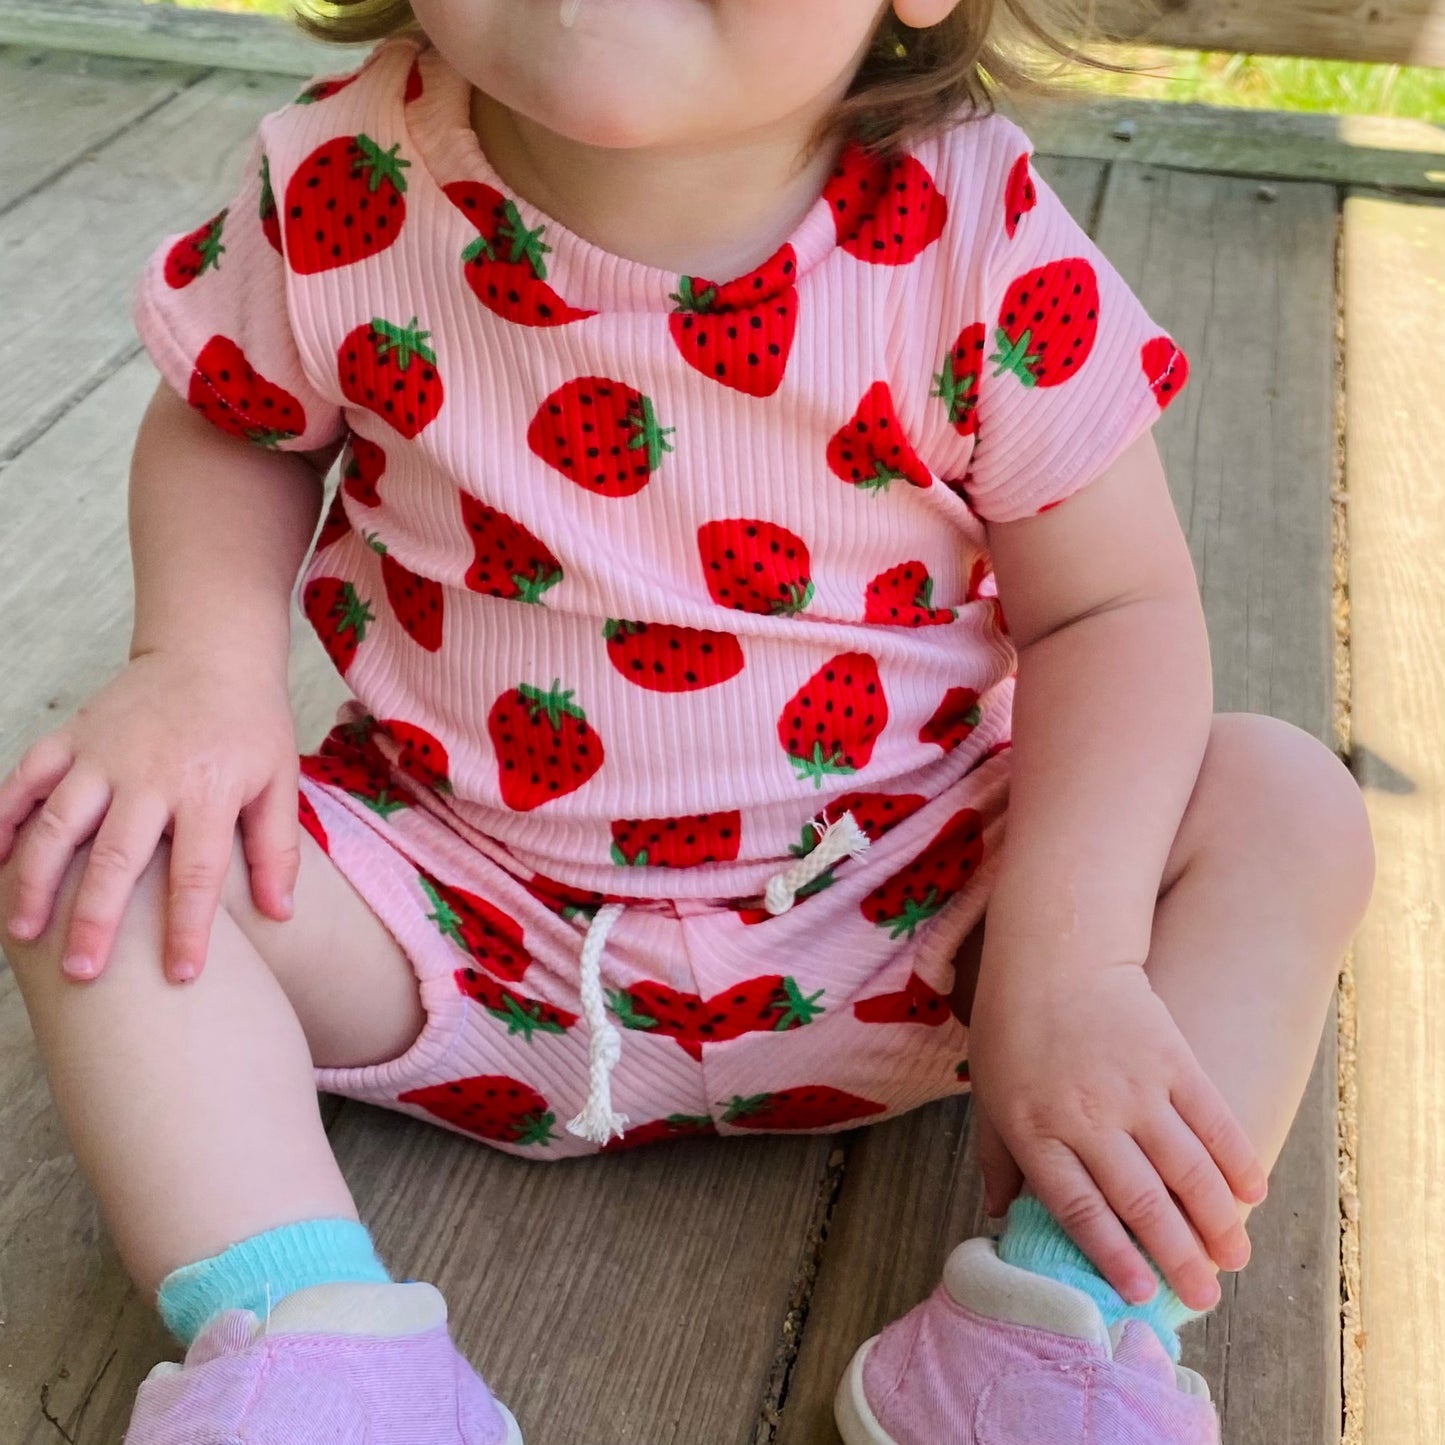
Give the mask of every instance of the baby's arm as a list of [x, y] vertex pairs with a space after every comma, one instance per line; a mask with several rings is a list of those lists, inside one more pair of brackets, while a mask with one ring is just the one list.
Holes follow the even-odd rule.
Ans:
[[129, 665], [63, 726], [34, 744], [0, 785], [0, 864], [9, 857], [21, 824], [39, 808], [20, 840], [13, 932], [28, 939], [43, 933], [69, 859], [95, 834], [64, 954], [73, 977], [93, 977], [102, 970], [137, 879], [166, 831], [173, 833], [165, 963], [171, 978], [194, 976], [203, 962], [239, 815], [257, 906], [274, 918], [286, 919], [298, 864], [295, 749], [287, 693], [290, 593], [319, 511], [323, 476], [337, 448], [309, 454], [268, 451], [216, 428], [163, 383], [149, 406], [136, 443], [131, 474], [130, 526], [135, 582], [135, 621]]
[[1127, 1223], [1185, 1298], [1207, 1304], [1215, 1289], [1212, 1274], [1165, 1187], [1173, 1188], [1216, 1262], [1236, 1268], [1248, 1251], [1233, 1196], [1257, 1203], [1265, 1177], [1246, 1136], [1148, 984], [1143, 971], [1163, 869], [1199, 771], [1212, 719], [1208, 642], [1190, 557], [1167, 491], [1154, 442], [1147, 432], [1099, 477], [1054, 511], [989, 527], [1002, 603], [1019, 652], [1013, 782], [1000, 872], [990, 902], [971, 1044], [975, 1088], [993, 1137], [987, 1169], [992, 1207], [1009, 1194], [1011, 1163], [996, 1146], [1000, 1138], [1036, 1193], [1127, 1298], [1149, 1297], [1154, 1279], [1120, 1226]]

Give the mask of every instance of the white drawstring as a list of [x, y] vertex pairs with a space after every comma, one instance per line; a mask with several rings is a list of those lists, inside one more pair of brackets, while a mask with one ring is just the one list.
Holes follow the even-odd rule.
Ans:
[[[600, 973], [601, 956], [608, 932], [627, 905], [615, 902], [598, 908], [585, 937], [581, 956], [580, 997], [589, 1032], [589, 1093], [582, 1111], [565, 1125], [570, 1134], [601, 1145], [624, 1132], [629, 1120], [612, 1109], [610, 1077], [621, 1055], [621, 1034], [607, 1017]], [[826, 825], [816, 818], [809, 823], [819, 839], [816, 848], [769, 879], [764, 896], [768, 913], [778, 915], [792, 907], [795, 893], [844, 857], [860, 858], [871, 844], [850, 811]]]

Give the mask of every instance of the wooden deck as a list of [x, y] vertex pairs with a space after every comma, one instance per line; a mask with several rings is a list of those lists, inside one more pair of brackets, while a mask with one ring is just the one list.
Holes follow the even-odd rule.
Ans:
[[[1366, 193], [1372, 155], [1335, 129], [1294, 158], [1221, 116], [1213, 133], [1241, 138], [1204, 159], [1173, 116], [1114, 107], [1110, 117], [1040, 118], [1050, 180], [1193, 358], [1195, 381], [1159, 433], [1212, 625], [1218, 707], [1270, 712], [1343, 744], [1353, 699], [1356, 756], [1382, 827], [1384, 908], [1360, 942], [1360, 1131], [1348, 1123], [1347, 1258], [1364, 1240], [1365, 1369], [1352, 1368], [1351, 1420], [1379, 1418], [1378, 1445], [1445, 1440], [1445, 1401], [1436, 1364], [1444, 1331], [1445, 991], [1441, 989], [1440, 617], [1445, 614], [1445, 545], [1439, 500], [1425, 491], [1445, 452], [1440, 376], [1445, 375], [1445, 209], [1423, 193], [1445, 189], [1445, 136], [1380, 147], [1418, 195]], [[980, 1196], [965, 1100], [848, 1136], [692, 1144], [542, 1169], [405, 1119], [347, 1103], [328, 1112], [333, 1143], [388, 1259], [446, 1290], [459, 1337], [541, 1445], [833, 1445], [828, 1396], [851, 1348], [931, 1288], [948, 1247], [980, 1226]], [[82, 701], [124, 658], [130, 623], [124, 480], [131, 439], [155, 377], [128, 324], [128, 296], [143, 257], [160, 234], [227, 195], [257, 116], [295, 93], [295, 79], [176, 62], [110, 59], [0, 46], [0, 558], [0, 766]], [[170, 1346], [121, 1274], [61, 1136], [12, 979], [0, 970], [0, 1440], [7, 1445], [116, 1445], [138, 1380]], [[1251, 1224], [1256, 1259], [1185, 1342], [1221, 1404], [1226, 1445], [1334, 1445], [1341, 1439], [1341, 1201], [1338, 1187], [1336, 1042], [1333, 1021], [1268, 1201]], [[296, 629], [295, 700], [303, 743], [329, 724], [339, 689], [303, 624]], [[1339, 549], [1347, 490], [1365, 530], [1347, 571]], [[1360, 603], [1351, 637], [1339, 587], [1347, 580]], [[1344, 1358], [1360, 1363], [1353, 1323]]]

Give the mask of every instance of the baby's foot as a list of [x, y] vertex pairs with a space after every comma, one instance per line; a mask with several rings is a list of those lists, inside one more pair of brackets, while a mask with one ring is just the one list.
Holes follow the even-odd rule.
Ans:
[[1045, 1441], [1084, 1445], [1218, 1445], [1218, 1424], [1204, 1380], [1195, 1372], [1173, 1364], [1151, 1327], [1134, 1319], [1109, 1329], [1090, 1297], [1070, 1286], [1003, 1263], [992, 1239], [973, 1239], [955, 1249], [945, 1267], [943, 1282], [927, 1300], [859, 1348], [839, 1385], [834, 1410], [845, 1445], [1035, 1445]]
[[328, 1285], [302, 1290], [280, 1301], [265, 1324], [247, 1310], [227, 1311], [210, 1322], [193, 1343], [183, 1363], [157, 1365], [140, 1389], [125, 1445], [356, 1445], [523, 1445], [518, 1425], [456, 1349], [447, 1330], [445, 1300], [431, 1285]]

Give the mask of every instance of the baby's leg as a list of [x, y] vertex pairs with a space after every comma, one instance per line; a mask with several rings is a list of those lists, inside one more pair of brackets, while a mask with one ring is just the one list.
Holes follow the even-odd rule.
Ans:
[[[422, 1015], [412, 971], [398, 946], [309, 837], [304, 837], [294, 919], [284, 925], [261, 919], [251, 905], [239, 843], [202, 976], [188, 986], [166, 983], [159, 963], [170, 854], [164, 845], [146, 870], [123, 922], [108, 969], [97, 982], [78, 984], [62, 976], [59, 954], [88, 848], [71, 865], [47, 932], [34, 942], [0, 938], [22, 989], [61, 1114], [82, 1167], [97, 1192], [123, 1260], [142, 1291], [151, 1292], [168, 1273], [277, 1226], [315, 1219], [357, 1217], [322, 1128], [313, 1081], [313, 1053], [327, 1063], [369, 1063], [400, 1053], [421, 1029]], [[9, 919], [13, 882], [10, 865], [0, 871], [0, 920]]]

